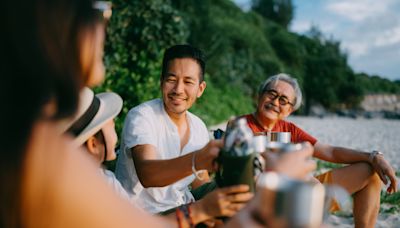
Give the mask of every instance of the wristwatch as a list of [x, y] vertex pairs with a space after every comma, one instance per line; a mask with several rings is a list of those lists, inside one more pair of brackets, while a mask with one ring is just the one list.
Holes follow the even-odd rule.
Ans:
[[369, 158], [370, 163], [372, 163], [375, 156], [379, 155], [383, 156], [383, 153], [380, 151], [374, 150], [370, 153]]

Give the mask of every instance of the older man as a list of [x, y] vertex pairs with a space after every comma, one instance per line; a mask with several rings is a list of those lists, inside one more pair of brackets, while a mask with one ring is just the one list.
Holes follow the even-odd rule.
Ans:
[[316, 177], [319, 180], [324, 183], [338, 184], [343, 187], [353, 195], [354, 203], [353, 215], [354, 214], [355, 227], [373, 227], [376, 221], [379, 210], [380, 201], [381, 179], [386, 185], [388, 181], [386, 177], [390, 178], [390, 185], [387, 190], [390, 193], [397, 191], [397, 187], [395, 173], [393, 169], [385, 159], [381, 152], [375, 151], [369, 153], [341, 147], [332, 146], [319, 141], [300, 128], [284, 119], [300, 107], [302, 100], [302, 93], [296, 80], [288, 75], [284, 74], [278, 74], [267, 79], [260, 88], [257, 108], [256, 113], [245, 115], [249, 126], [254, 133], [283, 132], [291, 132], [291, 142], [300, 142], [307, 141], [314, 145], [314, 157], [330, 162], [350, 164], [344, 167], [335, 169]]

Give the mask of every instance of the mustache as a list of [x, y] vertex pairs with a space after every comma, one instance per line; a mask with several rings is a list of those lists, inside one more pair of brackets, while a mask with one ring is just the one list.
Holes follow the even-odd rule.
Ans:
[[276, 112], [279, 112], [279, 108], [274, 105], [275, 104], [270, 103], [264, 106], [266, 109], [271, 109]]

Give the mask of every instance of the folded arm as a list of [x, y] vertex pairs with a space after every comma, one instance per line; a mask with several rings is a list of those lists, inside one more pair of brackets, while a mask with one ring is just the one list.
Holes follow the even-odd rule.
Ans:
[[[331, 162], [336, 163], [350, 164], [358, 162], [366, 162], [370, 164], [383, 182], [386, 185], [390, 179], [390, 185], [387, 190], [389, 192], [397, 192], [397, 181], [394, 170], [390, 164], [386, 160], [383, 156], [378, 155], [371, 157], [371, 153], [359, 151], [341, 147], [336, 147], [321, 143], [317, 142], [314, 146], [314, 154], [313, 156], [323, 160]], [[386, 178], [388, 176], [389, 180]]]
[[332, 146], [330, 145], [317, 142], [314, 146], [314, 152], [313, 156], [322, 160], [323, 160], [335, 163], [339, 163], [350, 164], [358, 162], [369, 162], [369, 157], [370, 153], [355, 150], [341, 147]]

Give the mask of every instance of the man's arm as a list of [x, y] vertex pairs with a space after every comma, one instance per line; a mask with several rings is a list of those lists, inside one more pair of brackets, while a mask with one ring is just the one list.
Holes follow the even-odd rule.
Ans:
[[[131, 151], [137, 173], [141, 184], [145, 187], [163, 187], [174, 183], [179, 180], [192, 174], [192, 160], [193, 152], [176, 158], [164, 160], [157, 159], [155, 147], [146, 143], [146, 145], [139, 145], [132, 148]], [[219, 150], [223, 146], [223, 142], [220, 140], [212, 140], [204, 147], [196, 152], [195, 166], [196, 170], [205, 170], [212, 171], [212, 166], [213, 160], [217, 157]]]
[[337, 147], [326, 144], [320, 143], [321, 142], [317, 142], [314, 146], [314, 152], [313, 156], [322, 160], [323, 160], [335, 163], [339, 163], [350, 164], [358, 162], [369, 162], [369, 157], [370, 153], [359, 151], [341, 147]]

